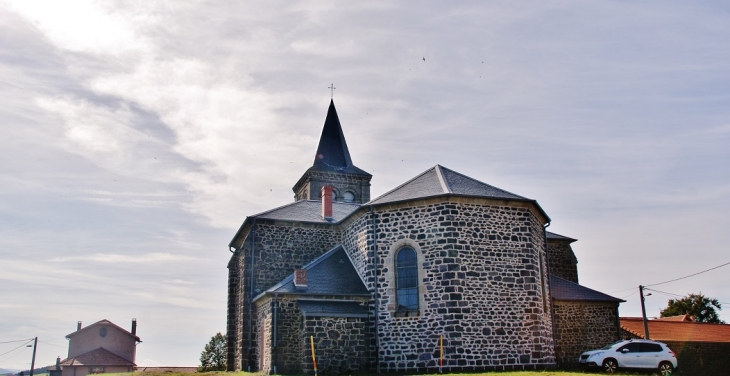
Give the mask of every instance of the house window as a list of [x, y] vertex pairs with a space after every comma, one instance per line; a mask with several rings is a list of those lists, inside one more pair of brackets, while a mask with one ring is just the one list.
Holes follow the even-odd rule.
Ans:
[[396, 289], [397, 311], [414, 311], [419, 309], [418, 282], [418, 275], [417, 256], [415, 251], [408, 247], [404, 247], [397, 252], [396, 257]]

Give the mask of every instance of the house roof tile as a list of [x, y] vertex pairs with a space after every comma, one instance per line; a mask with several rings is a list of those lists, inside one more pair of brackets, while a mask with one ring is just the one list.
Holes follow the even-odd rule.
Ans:
[[[648, 320], [649, 333], [652, 340], [662, 341], [695, 342], [717, 342], [730, 343], [730, 325], [725, 324], [702, 323], [683, 321]], [[643, 337], [644, 333], [643, 321], [642, 318], [628, 317], [620, 317], [620, 325], [622, 329], [636, 336]]]
[[254, 302], [266, 294], [273, 294], [330, 295], [370, 296], [368, 291], [343, 248], [339, 245], [324, 254], [302, 268], [308, 272], [306, 278], [307, 284], [306, 288], [297, 288], [294, 284], [294, 274], [290, 275], [255, 298]]
[[133, 337], [137, 342], [142, 342], [138, 336], [134, 335], [130, 332], [119, 326], [106, 319], [103, 319], [99, 321], [89, 325], [67, 335], [66, 338], [68, 339], [77, 334], [99, 325], [109, 325], [115, 327], [124, 333], [129, 335]]
[[67, 358], [60, 363], [61, 366], [136, 366], [136, 364], [113, 353], [101, 347], [73, 358]]
[[332, 207], [333, 213], [333, 217], [330, 222], [322, 217], [321, 210], [322, 202], [317, 200], [301, 200], [274, 209], [251, 216], [253, 218], [277, 220], [296, 221], [314, 223], [337, 223], [348, 216], [361, 206], [357, 204], [332, 202]]
[[550, 291], [554, 300], [561, 301], [582, 301], [605, 302], [614, 302], [619, 303], [625, 301], [575, 283], [553, 275], [550, 275]]

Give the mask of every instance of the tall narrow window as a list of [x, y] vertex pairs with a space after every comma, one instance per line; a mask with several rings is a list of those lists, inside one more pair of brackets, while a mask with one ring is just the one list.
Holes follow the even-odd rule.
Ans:
[[406, 247], [399, 250], [396, 256], [396, 297], [399, 311], [410, 310], [418, 310], [418, 278], [417, 257], [414, 250]]

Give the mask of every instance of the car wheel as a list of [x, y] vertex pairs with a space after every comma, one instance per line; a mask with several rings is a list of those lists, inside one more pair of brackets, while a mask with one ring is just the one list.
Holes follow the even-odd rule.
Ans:
[[605, 359], [603, 363], [603, 370], [607, 373], [613, 374], [617, 371], [618, 367], [616, 360], [612, 359]]
[[658, 369], [661, 376], [668, 376], [672, 375], [673, 371], [673, 367], [671, 363], [667, 362], [661, 362]]

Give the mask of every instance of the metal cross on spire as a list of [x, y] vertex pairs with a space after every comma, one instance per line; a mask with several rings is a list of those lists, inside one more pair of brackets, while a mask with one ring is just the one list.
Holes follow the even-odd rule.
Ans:
[[333, 86], [335, 85], [332, 83], [330, 87], [327, 87], [331, 89], [331, 99], [333, 99], [333, 90], [337, 88]]

